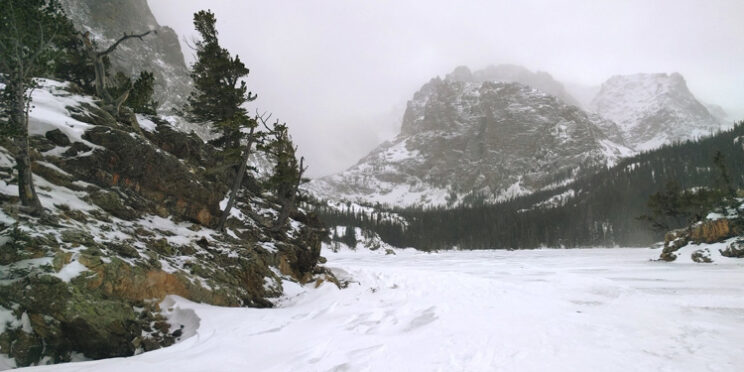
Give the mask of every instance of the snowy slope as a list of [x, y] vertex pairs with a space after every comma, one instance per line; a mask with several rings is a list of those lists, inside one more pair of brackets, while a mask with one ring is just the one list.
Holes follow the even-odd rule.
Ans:
[[622, 132], [626, 144], [639, 151], [654, 149], [668, 143], [699, 138], [721, 129], [722, 123], [702, 104], [690, 92], [683, 77], [679, 73], [661, 74], [642, 74], [614, 76], [605, 82], [590, 105], [591, 110], [616, 123]]
[[613, 123], [583, 111], [539, 90], [516, 83], [466, 81], [461, 72], [456, 78], [434, 79], [422, 87], [408, 104], [399, 135], [393, 141], [384, 143], [349, 169], [339, 174], [312, 181], [306, 188], [320, 198], [339, 198], [373, 205], [377, 203], [399, 206], [444, 206], [484, 199], [488, 201], [504, 200], [566, 181], [589, 169], [611, 165], [621, 158], [634, 153], [622, 144], [622, 135]]
[[162, 304], [166, 311], [186, 326], [185, 333], [194, 335], [173, 346], [133, 357], [27, 369], [31, 371], [228, 371], [245, 370], [268, 371], [708, 371], [735, 371], [744, 369], [744, 354], [738, 349], [744, 342], [744, 304], [740, 284], [744, 278], [744, 262], [713, 265], [652, 262], [659, 251], [647, 249], [589, 249], [585, 250], [556, 250], [449, 252], [434, 254], [398, 250], [396, 257], [368, 251], [329, 253], [329, 264], [339, 276], [351, 281], [343, 291], [331, 285], [295, 287], [293, 294], [284, 298], [277, 309], [223, 308], [197, 304], [173, 296]]

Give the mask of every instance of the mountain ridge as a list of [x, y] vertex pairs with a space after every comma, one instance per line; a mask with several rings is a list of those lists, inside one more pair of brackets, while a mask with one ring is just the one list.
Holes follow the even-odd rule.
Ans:
[[[403, 116], [399, 135], [375, 149], [350, 168], [337, 174], [314, 180], [306, 189], [319, 198], [341, 199], [373, 205], [378, 203], [401, 207], [453, 206], [480, 200], [498, 202], [563, 183], [589, 168], [614, 165], [619, 159], [669, 143], [697, 138], [717, 131], [725, 112], [714, 105], [703, 106], [690, 92], [683, 77], [677, 73], [617, 75], [605, 81], [585, 111], [561, 84], [546, 73], [533, 73], [524, 67], [512, 65], [497, 65], [473, 72], [465, 66], [457, 67], [443, 78], [435, 77], [425, 84], [413, 95]], [[564, 164], [554, 163], [539, 176], [526, 164], [539, 162], [545, 147], [565, 145], [545, 140], [537, 146], [519, 137], [538, 136], [578, 136], [576, 140], [595, 144], [594, 148], [584, 147], [583, 151], [593, 160], [584, 164], [565, 153]], [[521, 84], [494, 82], [504, 80], [521, 80], [522, 84], [531, 82], [544, 88], [528, 87], [535, 92], [530, 99], [516, 99], [514, 88], [492, 90], [497, 85]], [[560, 133], [561, 122], [568, 118], [568, 122], [587, 121], [594, 131]], [[524, 123], [537, 124], [530, 115], [544, 111], [554, 125], [540, 127], [550, 134], [538, 133]], [[480, 147], [490, 128], [501, 128], [503, 138], [491, 137], [488, 151], [479, 153], [473, 149]], [[484, 100], [480, 90], [484, 86], [490, 86], [493, 93]], [[437, 151], [460, 152], [460, 156], [436, 155]], [[554, 182], [546, 183], [534, 180], [552, 178]], [[491, 152], [499, 153], [499, 158], [489, 157]], [[509, 162], [515, 166], [493, 165]], [[546, 97], [553, 97], [554, 101], [547, 103]]]
[[435, 206], [474, 202], [480, 199], [496, 201], [510, 198], [563, 182], [590, 168], [608, 166], [632, 151], [610, 139], [621, 140], [613, 123], [569, 105], [558, 98], [522, 84], [485, 81], [481, 83], [450, 78], [434, 78], [422, 87], [409, 102], [402, 122], [400, 134], [393, 141], [383, 144], [345, 172], [314, 181], [306, 188], [317, 196], [325, 197], [342, 196], [353, 200], [404, 206]]

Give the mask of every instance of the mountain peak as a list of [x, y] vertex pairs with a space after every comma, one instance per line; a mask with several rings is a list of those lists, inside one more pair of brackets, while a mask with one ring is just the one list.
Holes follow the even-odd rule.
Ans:
[[[461, 81], [451, 78], [451, 74], [447, 79], [433, 79], [419, 90], [408, 104], [399, 136], [393, 141], [381, 145], [347, 171], [312, 182], [307, 189], [322, 197], [333, 197], [373, 204], [378, 203], [400, 206], [437, 206], [473, 202], [480, 200], [492, 201], [503, 200], [551, 186], [576, 176], [584, 171], [614, 163], [617, 159], [630, 153], [629, 149], [612, 141], [605, 133], [618, 133], [613, 123], [582, 111], [543, 91], [522, 84], [493, 81]], [[466, 68], [457, 68], [455, 76], [465, 76]]]
[[558, 98], [570, 105], [578, 105], [578, 101], [567, 92], [562, 84], [554, 79], [550, 74], [540, 71], [534, 72], [522, 66], [513, 64], [502, 64], [498, 65], [490, 65], [480, 70], [472, 71], [466, 66], [457, 66], [451, 73], [446, 76], [445, 80], [460, 82], [482, 83], [486, 81], [497, 82], [514, 82], [523, 84], [542, 91]]
[[688, 140], [709, 134], [721, 128], [721, 122], [710, 113], [706, 107], [698, 101], [690, 91], [683, 76], [677, 72], [669, 74], [665, 73], [643, 73], [628, 75], [615, 75], [602, 84], [599, 92], [590, 105], [591, 109], [604, 117], [617, 123], [627, 143], [638, 150], [649, 150], [670, 142]]
[[451, 73], [446, 76], [446, 79], [456, 81], [461, 81], [466, 82], [473, 81], [473, 75], [469, 67], [463, 65], [455, 68]]

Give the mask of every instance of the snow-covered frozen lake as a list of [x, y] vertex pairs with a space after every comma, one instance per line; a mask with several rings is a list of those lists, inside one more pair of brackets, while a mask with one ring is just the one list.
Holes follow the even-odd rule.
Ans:
[[174, 346], [133, 357], [45, 367], [38, 370], [77, 371], [555, 371], [744, 371], [744, 263], [704, 264], [650, 262], [660, 251], [647, 249], [566, 250], [451, 252], [432, 254], [409, 251], [390, 256], [369, 252], [326, 253], [329, 267], [355, 282], [342, 291], [331, 285], [290, 289], [295, 293], [273, 309], [220, 308], [196, 304], [175, 297], [172, 312], [189, 324], [195, 324], [194, 312], [200, 321], [195, 335]]

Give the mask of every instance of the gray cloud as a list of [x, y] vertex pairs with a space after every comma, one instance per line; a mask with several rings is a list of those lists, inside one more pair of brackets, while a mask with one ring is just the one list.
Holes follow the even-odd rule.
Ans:
[[[210, 7], [216, 14], [223, 44], [241, 57], [252, 70], [247, 83], [260, 96], [253, 106], [270, 111], [289, 124], [294, 138], [311, 165], [310, 176], [319, 176], [341, 170], [353, 164], [381, 141], [396, 134], [404, 103], [420, 85], [437, 75], [442, 76], [459, 64], [478, 69], [489, 64], [516, 63], [534, 70], [545, 70], [563, 82], [597, 85], [612, 75], [641, 72], [680, 72], [685, 76], [692, 91], [704, 102], [720, 104], [738, 119], [744, 117], [744, 4], [741, 0], [699, 1], [695, 0], [541, 1], [411, 1], [389, 0], [367, 1], [328, 0], [312, 1], [246, 1], [148, 0], [160, 24], [169, 25], [187, 39], [194, 36], [191, 20], [194, 11]], [[187, 60], [194, 53], [186, 49]]]

